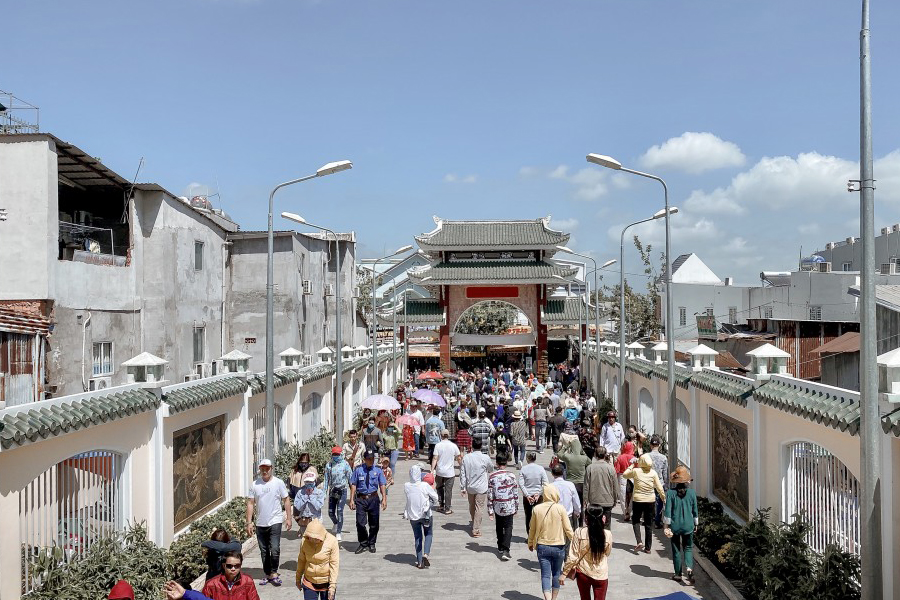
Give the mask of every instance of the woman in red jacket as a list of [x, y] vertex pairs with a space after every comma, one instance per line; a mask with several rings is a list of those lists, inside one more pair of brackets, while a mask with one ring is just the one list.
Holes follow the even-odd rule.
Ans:
[[617, 458], [614, 465], [620, 487], [620, 495], [623, 505], [623, 521], [626, 522], [630, 521], [631, 515], [631, 497], [628, 491], [628, 481], [623, 477], [623, 473], [628, 469], [632, 462], [637, 460], [635, 456], [635, 444], [629, 438], [625, 438], [630, 440], [623, 444], [621, 453]]
[[206, 596], [212, 600], [260, 600], [253, 579], [240, 571], [243, 559], [242, 553], [237, 551], [228, 551], [222, 557], [222, 565], [223, 573], [207, 581], [202, 592]]

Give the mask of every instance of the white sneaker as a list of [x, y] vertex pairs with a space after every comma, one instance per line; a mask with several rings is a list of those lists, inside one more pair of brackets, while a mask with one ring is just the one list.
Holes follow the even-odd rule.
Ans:
[[337, 533], [335, 537], [338, 542], [342, 541], [342, 537], [341, 533]]

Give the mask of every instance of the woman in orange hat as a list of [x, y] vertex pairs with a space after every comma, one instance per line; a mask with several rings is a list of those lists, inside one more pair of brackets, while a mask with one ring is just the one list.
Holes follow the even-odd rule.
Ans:
[[671, 484], [675, 484], [675, 488], [667, 491], [664, 513], [664, 519], [666, 526], [664, 533], [671, 541], [674, 566], [674, 572], [673, 579], [677, 581], [685, 581], [690, 584], [694, 583], [692, 550], [693, 544], [693, 534], [699, 522], [699, 514], [696, 493], [689, 485], [692, 480], [689, 470], [683, 465], [677, 467], [670, 477]]

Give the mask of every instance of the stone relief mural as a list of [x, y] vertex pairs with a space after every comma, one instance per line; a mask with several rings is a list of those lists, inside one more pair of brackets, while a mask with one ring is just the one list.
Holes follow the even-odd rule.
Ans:
[[216, 417], [175, 432], [173, 436], [173, 498], [175, 530], [181, 529], [213, 507], [223, 501], [225, 493], [224, 445], [225, 415]]
[[717, 499], [727, 506], [743, 519], [749, 519], [749, 479], [748, 456], [748, 430], [747, 425], [710, 408], [710, 433], [712, 476], [712, 490]]

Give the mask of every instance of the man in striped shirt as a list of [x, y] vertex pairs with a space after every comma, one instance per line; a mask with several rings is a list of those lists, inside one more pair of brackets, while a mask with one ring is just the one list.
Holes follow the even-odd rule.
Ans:
[[486, 418], [486, 411], [484, 407], [479, 407], [478, 412], [478, 419], [470, 428], [470, 434], [473, 439], [480, 439], [482, 443], [482, 448], [486, 449], [490, 448], [490, 444], [491, 438], [495, 432], [494, 425]]
[[499, 558], [503, 561], [511, 560], [510, 551], [513, 523], [513, 519], [518, 509], [518, 487], [515, 476], [505, 469], [508, 459], [507, 455], [502, 453], [497, 456], [497, 463], [498, 469], [491, 474], [488, 479], [488, 499], [487, 506], [490, 519], [495, 520]]

